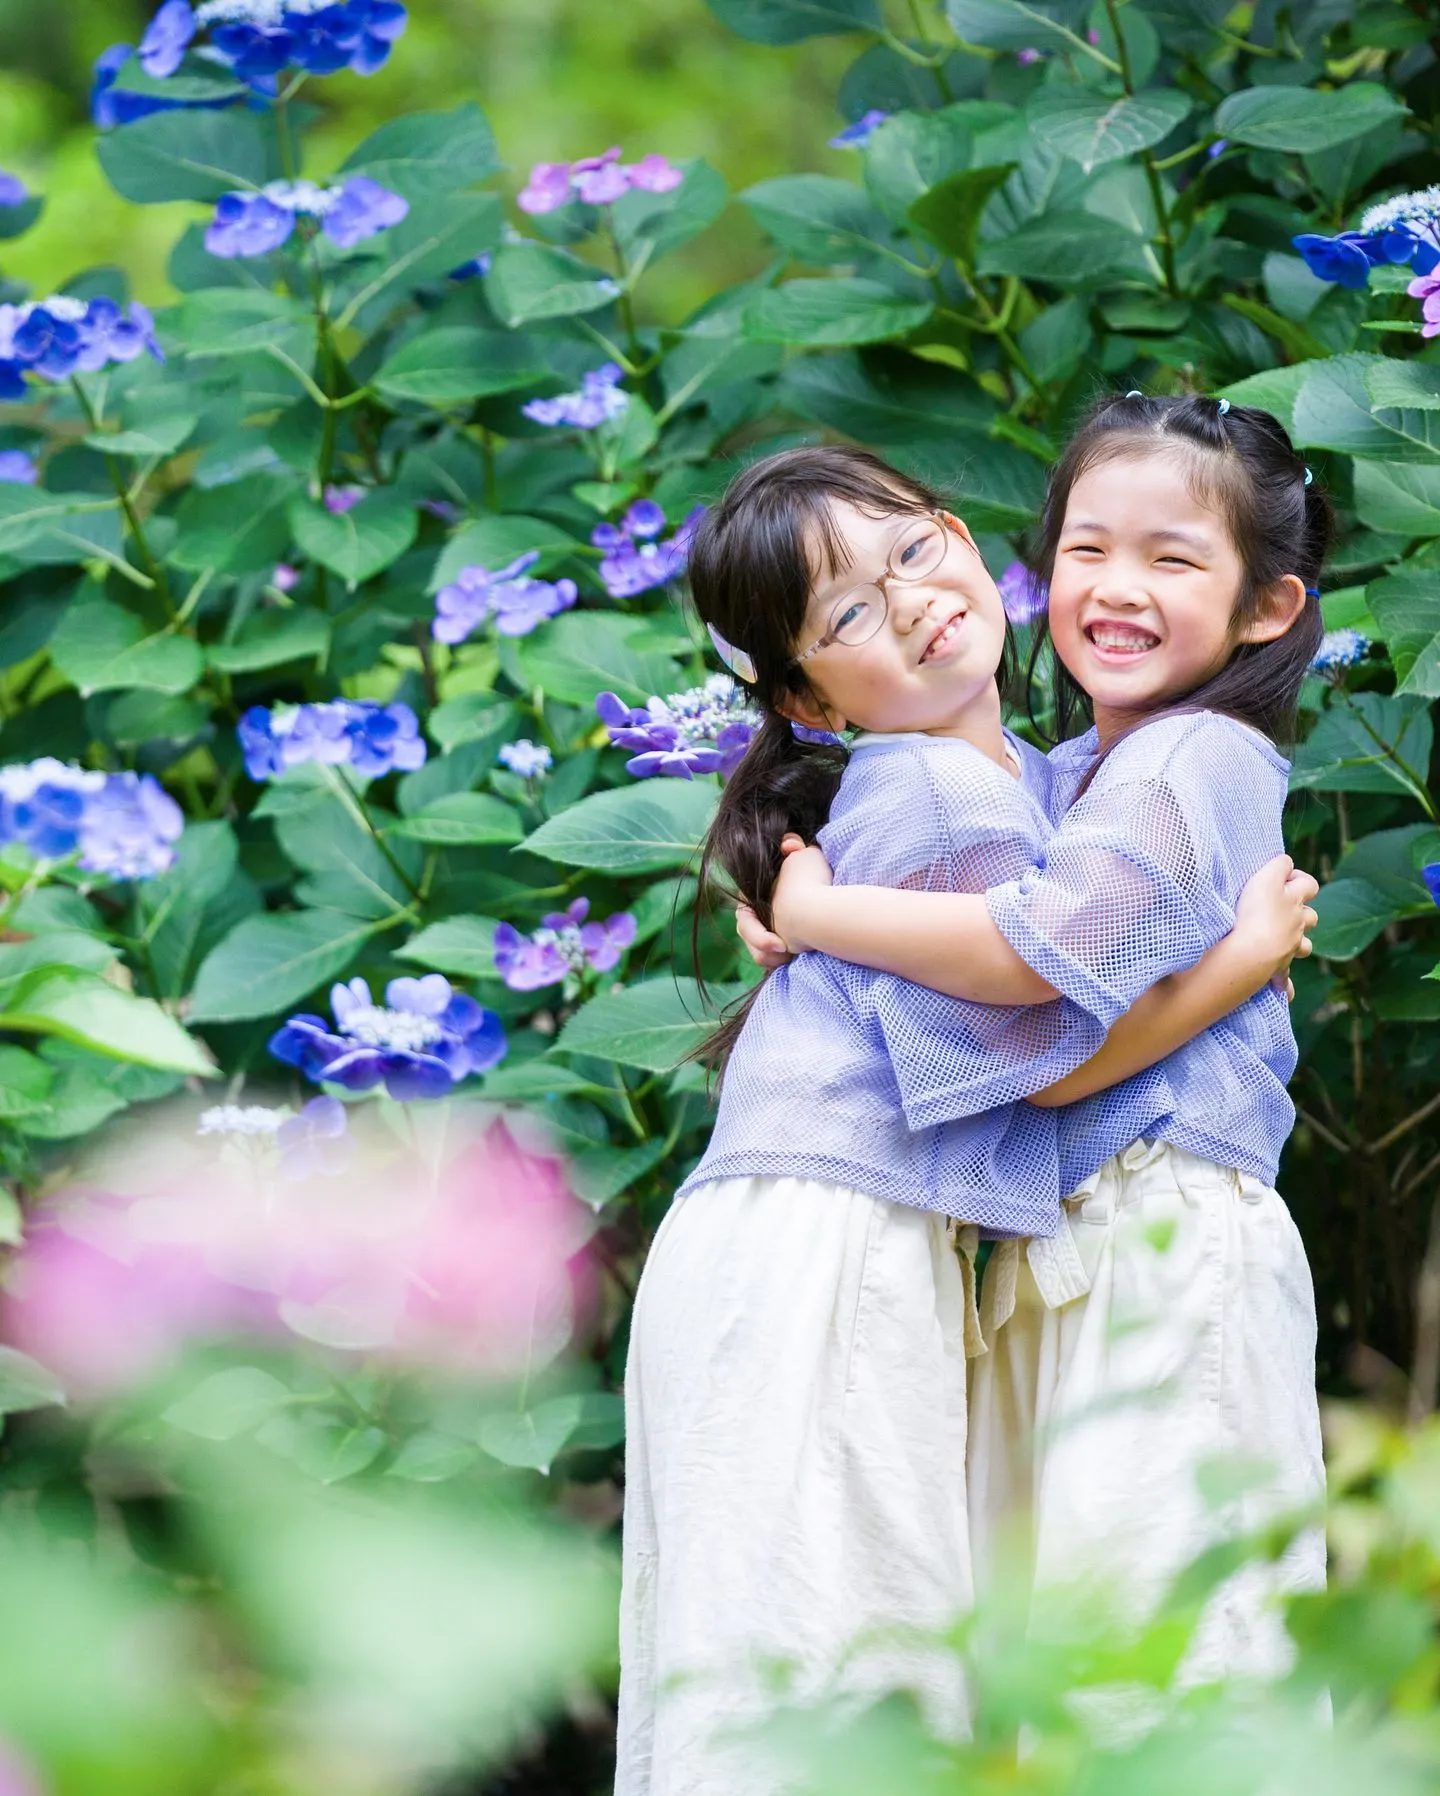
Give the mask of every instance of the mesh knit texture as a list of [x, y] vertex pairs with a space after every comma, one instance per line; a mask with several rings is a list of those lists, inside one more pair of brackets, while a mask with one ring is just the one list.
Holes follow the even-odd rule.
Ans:
[[[708, 1150], [681, 1192], [726, 1177], [793, 1175], [831, 1180], [889, 1200], [971, 1221], [993, 1234], [1053, 1234], [1059, 1219], [1057, 1113], [1015, 1102], [1072, 1071], [1100, 1046], [1105, 1030], [1083, 1006], [1059, 999], [1037, 1006], [1007, 1008], [968, 1004], [829, 956], [808, 952], [766, 979], [724, 1073], [717, 1120]], [[1017, 739], [1021, 780], [964, 742], [916, 735], [862, 737], [856, 745], [820, 840], [838, 883], [977, 893], [1020, 877], [1046, 850], [1054, 775], [1042, 757]]]
[[[1022, 958], [1063, 994], [1109, 1027], [1154, 982], [1195, 962], [1233, 927], [1236, 902], [1245, 883], [1266, 861], [1283, 851], [1281, 817], [1290, 765], [1260, 733], [1217, 713], [1197, 712], [1157, 720], [1122, 739], [1105, 758], [1086, 792], [1073, 797], [1098, 748], [1094, 732], [1053, 750], [1049, 804], [1057, 828], [1042, 863], [987, 894], [989, 914]], [[1285, 1089], [1298, 1058], [1287, 1001], [1269, 986], [1161, 1063], [1058, 1113], [1061, 1188], [1068, 1193], [1134, 1140], [1152, 1136], [1273, 1185], [1281, 1151], [1294, 1123], [1294, 1109]]]

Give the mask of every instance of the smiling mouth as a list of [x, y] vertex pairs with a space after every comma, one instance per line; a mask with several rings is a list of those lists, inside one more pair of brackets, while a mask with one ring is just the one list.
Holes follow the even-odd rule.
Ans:
[[922, 664], [943, 654], [955, 641], [968, 614], [962, 611], [955, 614], [936, 630], [920, 659]]
[[1089, 624], [1085, 629], [1084, 634], [1093, 647], [1106, 654], [1137, 656], [1158, 647], [1161, 640], [1155, 634], [1135, 625], [1113, 622]]

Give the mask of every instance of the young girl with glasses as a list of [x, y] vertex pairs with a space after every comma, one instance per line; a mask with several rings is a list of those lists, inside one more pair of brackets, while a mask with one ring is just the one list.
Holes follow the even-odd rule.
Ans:
[[[1263, 986], [1302, 946], [1314, 886], [1280, 857], [1258, 876], [1230, 934], [1192, 972], [1179, 972], [1103, 1022], [1032, 974], [998, 1007], [961, 1001], [821, 955], [806, 955], [768, 980], [718, 1044], [729, 1051], [714, 1138], [656, 1237], [636, 1299], [627, 1382], [627, 1471], [618, 1796], [741, 1796], [775, 1787], [724, 1734], [760, 1714], [778, 1686], [803, 1699], [836, 1679], [857, 1693], [904, 1683], [918, 1690], [939, 1726], [963, 1728], [966, 1704], [952, 1657], [896, 1641], [896, 1632], [938, 1630], [970, 1604], [972, 1585], [965, 1498], [966, 1355], [980, 1346], [969, 1267], [978, 1225], [999, 1237], [1054, 1234], [1061, 1211], [1055, 1110], [1015, 1101], [1048, 1086], [1048, 1103], [1092, 1093], [1167, 1054]], [[1046, 849], [1052, 774], [1044, 759], [1002, 728], [998, 682], [1007, 645], [1004, 606], [966, 528], [923, 487], [857, 450], [786, 451], [742, 473], [700, 527], [689, 561], [695, 603], [729, 665], [750, 684], [766, 719], [723, 796], [706, 852], [762, 908], [787, 828], [820, 835], [841, 883], [973, 894], [1022, 875]], [[814, 732], [860, 729], [849, 752]]]
[[[1274, 745], [1292, 732], [1296, 697], [1322, 631], [1316, 587], [1328, 540], [1328, 509], [1282, 427], [1267, 413], [1198, 396], [1155, 400], [1135, 393], [1099, 404], [1056, 466], [1045, 508], [1038, 570], [1048, 583], [1048, 630], [1071, 696], [1087, 699], [1095, 727], [1052, 752], [1054, 835], [1035, 865], [976, 894], [833, 887], [818, 849], [788, 859], [773, 900], [776, 930], [792, 949], [814, 947], [962, 998], [1003, 1005], [1061, 997], [1107, 1025], [1159, 978], [1192, 962], [1229, 927], [1240, 886], [1279, 843], [1288, 766]], [[1295, 1115], [1285, 1088], [1296, 1060], [1287, 1007], [1265, 989], [1164, 1060], [1058, 1113], [1064, 1224], [1055, 1240], [1005, 1245], [987, 1269], [987, 1353], [974, 1382], [969, 1463], [972, 1540], [982, 1576], [1002, 1531], [1020, 1529], [1037, 1590], [1034, 1627], [1085, 1629], [1098, 1611], [1142, 1621], [1180, 1570], [1214, 1542], [1318, 1509], [1325, 1487], [1314, 1377], [1315, 1300], [1302, 1244], [1273, 1181]], [[1272, 1595], [1324, 1586], [1324, 1539], [1315, 1528], [1299, 1533], [1274, 1572], [1255, 1563], [1221, 1587], [1206, 1608], [1183, 1670], [1187, 1679], [1276, 1670], [1289, 1654]], [[1207, 1460], [1250, 1465], [1225, 1496], [1203, 1490]]]

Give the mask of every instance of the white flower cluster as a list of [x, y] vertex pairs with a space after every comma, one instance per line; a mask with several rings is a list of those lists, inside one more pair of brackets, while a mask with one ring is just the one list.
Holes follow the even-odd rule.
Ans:
[[308, 16], [334, 4], [334, 0], [204, 0], [195, 10], [196, 24], [201, 27], [230, 24], [247, 24], [261, 30], [278, 31], [282, 27], [285, 15]]
[[200, 1113], [196, 1131], [198, 1135], [222, 1134], [227, 1136], [258, 1137], [273, 1136], [292, 1113], [287, 1107], [221, 1105], [210, 1108]]
[[1399, 195], [1370, 207], [1363, 215], [1360, 224], [1361, 231], [1367, 234], [1377, 233], [1401, 226], [1433, 236], [1440, 223], [1440, 185], [1433, 186]]
[[725, 674], [714, 674], [707, 677], [702, 685], [661, 698], [650, 698], [647, 708], [655, 722], [673, 724], [678, 730], [681, 744], [686, 747], [709, 745], [717, 739], [721, 731], [732, 725], [741, 724], [757, 728], [763, 719], [741, 687]]
[[1366, 658], [1370, 645], [1370, 640], [1354, 628], [1342, 628], [1325, 633], [1311, 665], [1312, 671], [1323, 673], [1333, 672], [1357, 664]]

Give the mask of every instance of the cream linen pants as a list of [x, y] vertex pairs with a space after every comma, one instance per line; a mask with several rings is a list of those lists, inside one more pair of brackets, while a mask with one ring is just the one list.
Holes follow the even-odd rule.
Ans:
[[786, 1779], [738, 1735], [781, 1697], [802, 1702], [833, 1686], [860, 1697], [900, 1685], [917, 1691], [936, 1725], [954, 1735], [968, 1723], [963, 1678], [955, 1658], [905, 1635], [942, 1629], [970, 1606], [973, 1595], [965, 1501], [966, 1349], [975, 1343], [973, 1284], [948, 1239], [946, 1219], [825, 1182], [779, 1177], [717, 1181], [676, 1202], [658, 1233], [637, 1293], [626, 1383], [627, 1459], [621, 1614], [621, 1679], [616, 1796], [772, 1796]]
[[[1316, 1330], [1312, 1281], [1299, 1235], [1280, 1196], [1257, 1180], [1212, 1164], [1162, 1142], [1136, 1142], [1067, 1199], [1060, 1233], [1051, 1241], [1001, 1245], [986, 1270], [984, 1316], [989, 1351], [973, 1367], [969, 1491], [976, 1568], [982, 1582], [1007, 1549], [1033, 1568], [1032, 1633], [1091, 1627], [1101, 1615], [1125, 1626], [1151, 1614], [1178, 1572], [1208, 1547], [1286, 1514], [1319, 1510], [1325, 1486], [1314, 1365]], [[1276, 1592], [1321, 1589], [1325, 1580], [1324, 1537], [1317, 1527], [1299, 1534], [1277, 1566], [1249, 1566], [1217, 1589], [1203, 1616], [1181, 1675], [1189, 1683], [1232, 1673], [1262, 1675], [1284, 1669], [1290, 1649], [1273, 1601]], [[1245, 1489], [1212, 1480], [1209, 1502], [1202, 1493], [1202, 1465], [1222, 1458], [1243, 1469]]]

